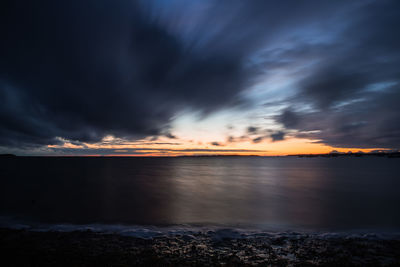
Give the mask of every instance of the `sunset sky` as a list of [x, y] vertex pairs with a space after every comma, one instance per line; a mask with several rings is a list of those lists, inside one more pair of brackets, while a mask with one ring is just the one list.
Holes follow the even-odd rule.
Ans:
[[107, 155], [164, 156], [217, 154], [272, 155], [358, 151], [395, 150], [400, 148], [400, 1], [378, 0], [329, 1], [311, 0], [248, 1], [176, 0], [149, 0], [25, 1], [6, 0], [0, 2], [0, 152], [21, 155]]

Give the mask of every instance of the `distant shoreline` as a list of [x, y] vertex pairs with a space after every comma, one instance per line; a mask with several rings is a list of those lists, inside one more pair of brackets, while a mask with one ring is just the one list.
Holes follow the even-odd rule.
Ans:
[[371, 152], [367, 153], [361, 152], [351, 152], [345, 153], [339, 152], [335, 152], [319, 154], [300, 154], [280, 155], [272, 156], [250, 155], [229, 155], [231, 154], [223, 155], [192, 155], [170, 156], [126, 156], [120, 155], [116, 156], [110, 155], [102, 156], [104, 155], [92, 155], [88, 156], [82, 155], [59, 155], [51, 156], [53, 155], [41, 156], [20, 156], [13, 154], [0, 154], [0, 159], [9, 158], [206, 158], [237, 157], [241, 157], [245, 158], [248, 157], [271, 158], [278, 158], [293, 157], [308, 158], [321, 157], [325, 158], [348, 157], [379, 157], [396, 158], [400, 158], [400, 152], [396, 151], [397, 152]]
[[302, 154], [288, 155], [288, 157], [325, 157], [329, 158], [336, 157], [381, 157], [396, 158], [400, 158], [400, 152], [375, 152], [365, 153], [361, 152], [349, 153], [341, 153], [336, 153], [316, 154]]

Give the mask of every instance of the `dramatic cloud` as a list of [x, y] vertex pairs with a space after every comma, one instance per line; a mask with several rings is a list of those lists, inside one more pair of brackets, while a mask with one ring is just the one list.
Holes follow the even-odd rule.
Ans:
[[[265, 140], [270, 138], [272, 142], [279, 141], [281, 141], [285, 139], [285, 137], [286, 133], [282, 131], [277, 131], [279, 132], [273, 132], [269, 134], [260, 135], [252, 139], [251, 141], [256, 144], [261, 142]], [[267, 133], [271, 131], [268, 130], [264, 131]]]
[[125, 149], [103, 149], [105, 148], [97, 149], [80, 149], [56, 148], [52, 149], [56, 154], [61, 155], [122, 155], [120, 156], [129, 155], [147, 155], [151, 154], [160, 155], [182, 155], [186, 154], [193, 155], [205, 155], [217, 153], [227, 154], [234, 153], [241, 153], [245, 152], [250, 153], [255, 153], [266, 152], [258, 150], [236, 149], [158, 149], [150, 148], [142, 147], [144, 148], [139, 148], [131, 149], [133, 148]]
[[398, 25], [400, 25], [400, 9], [398, 1], [321, 1], [317, 0], [249, 1], [133, 1], [90, 0], [52, 1], [18, 1], [4, 0], [0, 5], [0, 146], [25, 148], [38, 147], [45, 145], [79, 142], [94, 143], [109, 135], [119, 138], [133, 140], [146, 137], [180, 139], [170, 125], [178, 113], [195, 112], [204, 116], [223, 109], [240, 108], [245, 112], [252, 105], [247, 90], [264, 78], [274, 75], [283, 68], [290, 74], [283, 78], [290, 80], [297, 93], [286, 99], [287, 108], [274, 118], [283, 128], [274, 127], [273, 133], [259, 133], [259, 129], [248, 127], [247, 133], [255, 143], [267, 138], [273, 141], [283, 140], [288, 129], [303, 137], [312, 138], [334, 146], [399, 147], [399, 92], [400, 62]]
[[214, 141], [214, 142], [209, 143], [214, 146], [222, 146], [222, 144], [218, 142]]
[[[363, 94], [363, 99], [361, 100], [348, 103], [341, 107], [328, 109], [324, 112], [318, 111], [293, 113], [295, 112], [287, 110], [276, 119], [288, 128], [299, 130], [298, 137], [309, 138], [336, 147], [361, 148], [369, 148], [373, 147], [386, 148], [395, 148], [400, 147], [400, 104], [400, 88], [397, 84], [383, 92], [372, 92]], [[288, 114], [294, 119], [287, 120]]]
[[[304, 79], [300, 80], [298, 84], [300, 90], [296, 97], [288, 102], [291, 107], [284, 111], [275, 119], [287, 128], [299, 130], [298, 136], [316, 139], [323, 143], [338, 147], [372, 147], [393, 148], [400, 147], [400, 76], [400, 36], [397, 29], [400, 24], [400, 3], [396, 1], [370, 1], [349, 13], [343, 19], [346, 23], [343, 30], [328, 44], [314, 45], [313, 51], [320, 53], [317, 61], [307, 72]], [[290, 49], [284, 52], [288, 58], [299, 58], [304, 53], [309, 53], [307, 46], [298, 45], [294, 52]]]
[[263, 136], [260, 136], [255, 138], [251, 141], [254, 143], [259, 143], [265, 139], [267, 137]]
[[250, 126], [247, 128], [247, 133], [251, 135], [254, 134], [258, 134], [256, 133], [260, 130], [259, 129], [258, 127]]
[[273, 141], [279, 141], [284, 140], [285, 136], [285, 132], [279, 131], [278, 132], [271, 134], [271, 137]]

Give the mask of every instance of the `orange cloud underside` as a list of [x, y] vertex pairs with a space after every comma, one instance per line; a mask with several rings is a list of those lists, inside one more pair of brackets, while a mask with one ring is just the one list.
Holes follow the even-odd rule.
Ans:
[[[247, 155], [270, 156], [279, 156], [297, 154], [313, 154], [328, 153], [334, 150], [341, 152], [346, 152], [350, 151], [355, 152], [361, 151], [366, 153], [379, 148], [364, 149], [358, 148], [339, 148], [326, 145], [313, 140], [294, 138], [289, 138], [285, 140], [275, 142], [267, 141], [256, 143], [249, 141], [229, 143], [225, 143], [221, 142], [219, 146], [215, 146], [208, 142], [206, 143], [194, 140], [187, 140], [169, 139], [153, 141], [143, 140], [134, 142], [114, 143], [111, 139], [107, 143], [91, 144], [85, 144], [85, 148], [89, 150], [86, 156], [162, 156], [207, 155]], [[85, 149], [81, 146], [67, 143], [61, 146], [47, 146], [53, 148], [68, 148], [71, 155], [74, 155], [73, 150]], [[97, 153], [97, 149], [110, 150], [110, 153]], [[128, 152], [135, 151], [132, 153]]]

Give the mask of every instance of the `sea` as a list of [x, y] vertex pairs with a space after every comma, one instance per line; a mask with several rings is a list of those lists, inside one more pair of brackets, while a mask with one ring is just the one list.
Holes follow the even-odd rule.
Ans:
[[19, 157], [0, 158], [0, 227], [61, 230], [90, 229], [100, 231], [130, 231], [139, 234], [152, 234], [151, 229], [260, 229], [268, 231], [329, 232], [400, 232], [400, 159], [379, 157], [336, 157], [332, 158], [316, 157], [311, 158], [291, 157], [226, 157], [219, 157]]

